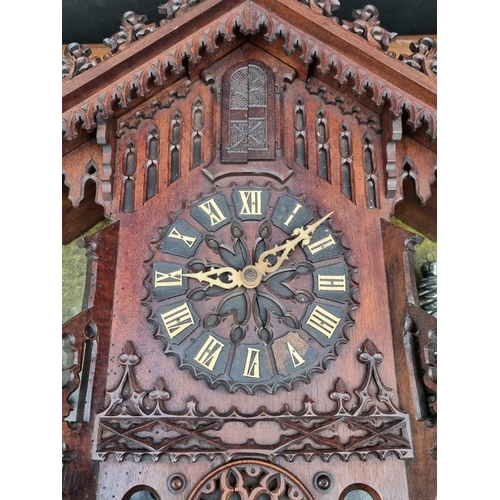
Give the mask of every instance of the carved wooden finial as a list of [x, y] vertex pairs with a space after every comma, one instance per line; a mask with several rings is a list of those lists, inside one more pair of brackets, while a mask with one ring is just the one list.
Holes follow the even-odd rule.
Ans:
[[92, 53], [91, 49], [80, 44], [74, 42], [67, 45], [64, 50], [64, 56], [62, 60], [62, 78], [68, 77], [70, 79], [97, 65], [102, 60], [98, 57], [90, 57]]
[[399, 60], [403, 61], [404, 63], [433, 78], [437, 78], [437, 43], [432, 37], [421, 37], [417, 43], [411, 42], [409, 47], [413, 54], [412, 55], [402, 54], [399, 56]]
[[369, 42], [373, 46], [387, 52], [391, 41], [395, 40], [397, 33], [388, 31], [380, 26], [378, 9], [372, 5], [367, 5], [361, 9], [354, 10], [352, 14], [355, 20], [354, 22], [343, 21], [342, 27], [360, 36]]

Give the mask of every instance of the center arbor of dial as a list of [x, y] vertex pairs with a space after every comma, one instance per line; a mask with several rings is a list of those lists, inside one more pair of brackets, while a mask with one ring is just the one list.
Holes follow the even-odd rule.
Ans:
[[255, 266], [249, 265], [242, 270], [241, 277], [242, 283], [244, 287], [249, 288], [253, 288], [257, 287], [260, 283], [262, 278], [262, 274], [258, 272]]

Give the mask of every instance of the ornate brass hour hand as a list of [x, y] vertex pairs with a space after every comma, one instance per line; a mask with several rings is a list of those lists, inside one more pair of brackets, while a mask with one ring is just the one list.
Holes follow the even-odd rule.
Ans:
[[[196, 279], [202, 283], [208, 283], [209, 286], [217, 286], [226, 289], [232, 289], [243, 284], [241, 277], [242, 271], [238, 271], [230, 267], [222, 267], [216, 268], [212, 267], [209, 271], [201, 271], [194, 273], [183, 273], [182, 276]], [[221, 281], [220, 276], [227, 273], [228, 277], [228, 281]]]
[[[316, 229], [329, 217], [333, 214], [333, 211], [316, 222], [303, 228], [296, 228], [292, 233], [293, 238], [286, 240], [283, 244], [279, 245], [262, 253], [254, 267], [260, 278], [277, 270], [283, 263], [296, 246], [300, 243], [304, 245], [308, 244]], [[271, 256], [276, 256], [276, 262], [273, 264], [266, 260]]]
[[[293, 250], [299, 243], [308, 244], [315, 231], [333, 212], [333, 211], [328, 214], [316, 222], [303, 228], [296, 228], [292, 234], [292, 238], [279, 245], [262, 253], [255, 265], [248, 265], [243, 270], [239, 271], [227, 266], [225, 267], [212, 268], [207, 271], [201, 271], [194, 273], [183, 273], [182, 275], [186, 277], [196, 279], [202, 283], [206, 283], [210, 286], [217, 286], [221, 288], [230, 290], [236, 287], [243, 286], [248, 289], [257, 287], [260, 283], [263, 277], [277, 270], [288, 257]], [[271, 256], [276, 256], [276, 262], [273, 264], [266, 260]], [[228, 276], [226, 281], [222, 281], [219, 277], [226, 273]]]

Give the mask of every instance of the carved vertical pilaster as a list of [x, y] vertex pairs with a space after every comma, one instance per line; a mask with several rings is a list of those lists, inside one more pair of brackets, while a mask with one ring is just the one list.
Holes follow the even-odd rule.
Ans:
[[401, 116], [392, 116], [387, 107], [382, 114], [382, 130], [381, 134], [382, 144], [382, 152], [384, 165], [385, 195], [388, 198], [394, 198], [396, 195], [398, 178], [396, 168], [396, 156], [397, 143], [402, 139], [402, 120]]
[[96, 142], [101, 147], [102, 153], [102, 170], [99, 176], [99, 181], [97, 185], [96, 202], [102, 205], [106, 216], [110, 216], [112, 209], [113, 191], [112, 193], [114, 167], [113, 162], [116, 150], [116, 120], [113, 118], [106, 119], [101, 116], [97, 116], [96, 121], [97, 121]]

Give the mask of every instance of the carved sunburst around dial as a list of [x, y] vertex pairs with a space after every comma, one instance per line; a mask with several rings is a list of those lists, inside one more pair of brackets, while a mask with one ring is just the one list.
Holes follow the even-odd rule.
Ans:
[[156, 327], [155, 336], [163, 340], [166, 354], [177, 356], [180, 368], [188, 368], [195, 378], [207, 380], [211, 387], [222, 385], [232, 392], [240, 388], [251, 394], [258, 390], [274, 393], [281, 386], [290, 391], [296, 381], [309, 382], [312, 372], [326, 370], [326, 361], [336, 357], [338, 344], [347, 341], [347, 330], [352, 326], [353, 294], [353, 267], [349, 261], [350, 253], [341, 240], [341, 234], [333, 225], [333, 211], [321, 216], [300, 197], [290, 194], [286, 188], [278, 188], [269, 183], [263, 186], [251, 184], [220, 189], [185, 204], [185, 209], [171, 217], [171, 223], [160, 229], [160, 239], [154, 243], [154, 256], [148, 263], [149, 272], [145, 282], [150, 290], [151, 318]]

